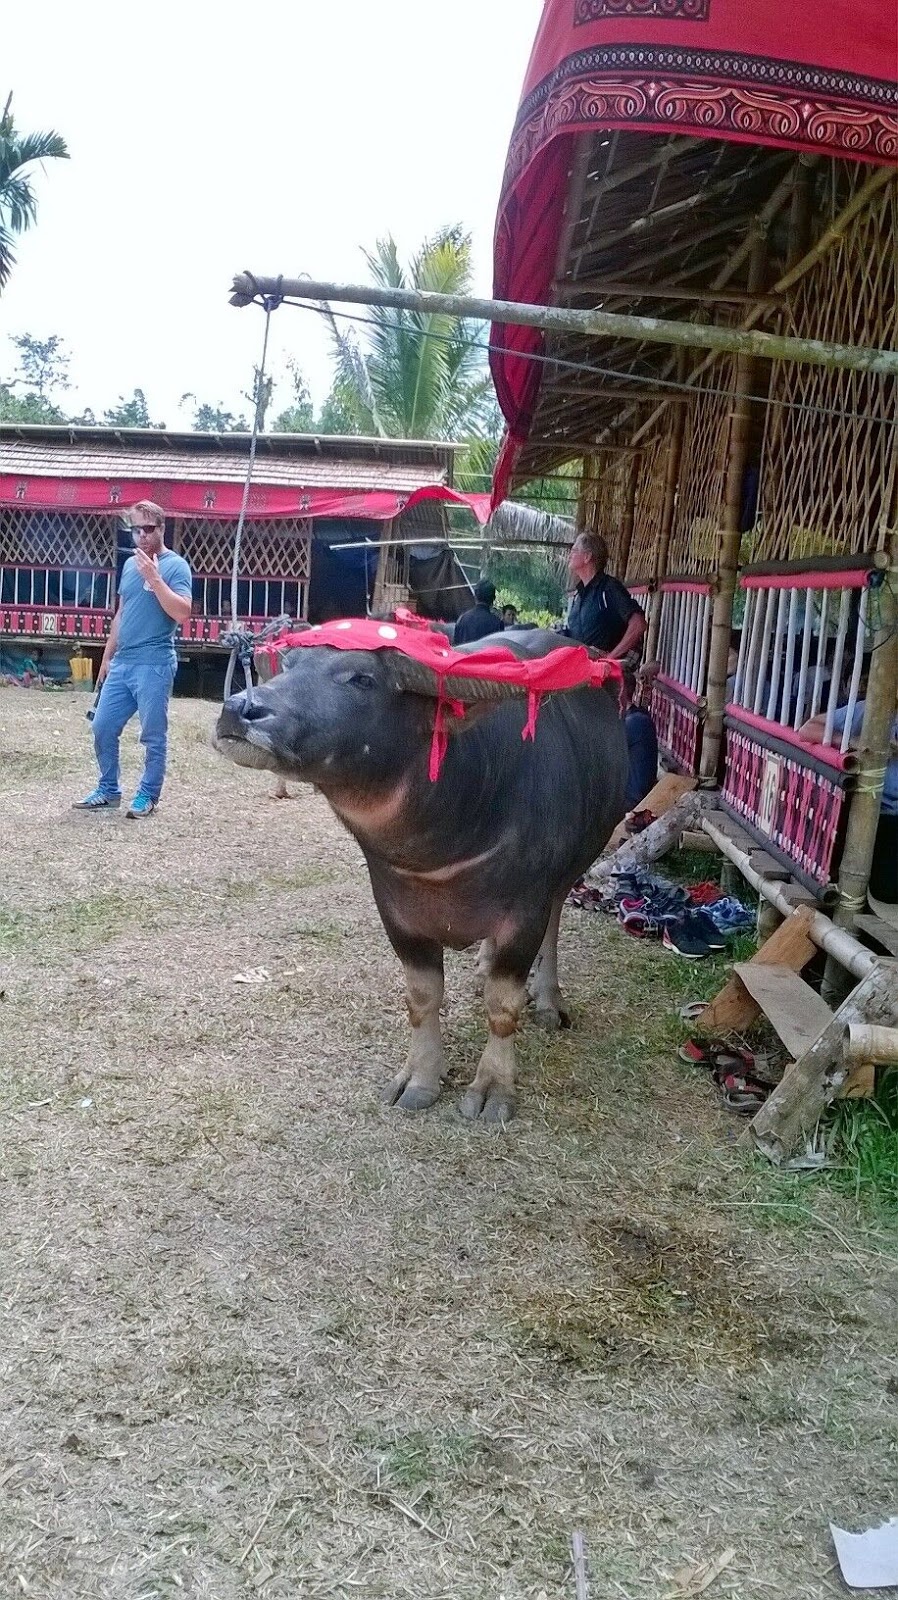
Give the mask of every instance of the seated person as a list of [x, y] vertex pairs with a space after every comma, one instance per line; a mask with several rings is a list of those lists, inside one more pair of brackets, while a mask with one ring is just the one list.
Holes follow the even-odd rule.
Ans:
[[479, 580], [474, 589], [475, 605], [460, 616], [455, 625], [453, 643], [457, 645], [474, 642], [489, 635], [503, 632], [503, 619], [493, 608], [496, 596], [496, 586], [488, 579]]
[[656, 784], [658, 771], [658, 743], [653, 721], [648, 711], [635, 702], [636, 678], [632, 670], [624, 669], [624, 689], [629, 702], [625, 715], [625, 722], [629, 759], [628, 778], [625, 796], [625, 803], [628, 811], [638, 807]]
[[619, 580], [607, 573], [608, 545], [603, 536], [579, 530], [569, 553], [569, 570], [576, 584], [566, 623], [561, 630], [573, 639], [614, 659], [619, 659], [635, 666], [641, 657], [643, 638], [647, 630], [647, 622], [642, 609]]
[[[889, 759], [886, 766], [879, 819], [868, 886], [870, 897], [892, 907], [898, 905], [898, 707], [891, 727]], [[826, 716], [821, 714], [806, 721], [798, 730], [798, 738], [810, 744], [821, 744], [825, 731]], [[856, 742], [861, 735], [866, 702], [859, 699], [856, 703], [851, 725], [851, 741]], [[844, 706], [835, 711], [832, 730], [840, 736], [845, 730], [848, 708]]]
[[739, 656], [741, 633], [733, 629], [730, 636], [730, 645], [728, 653], [725, 699], [727, 704], [732, 702], [734, 698]]
[[507, 604], [503, 606], [501, 615], [504, 628], [510, 629], [516, 627], [518, 623], [518, 612], [516, 607], [512, 604]]

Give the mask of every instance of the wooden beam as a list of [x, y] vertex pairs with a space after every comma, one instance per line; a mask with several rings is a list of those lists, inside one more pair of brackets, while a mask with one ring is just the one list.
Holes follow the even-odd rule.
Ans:
[[240, 307], [251, 304], [258, 296], [378, 306], [427, 314], [456, 316], [559, 333], [571, 332], [599, 338], [615, 337], [752, 357], [898, 376], [898, 351], [860, 347], [721, 326], [681, 322], [596, 310], [579, 310], [425, 291], [257, 276], [244, 272], [233, 280], [230, 304]]
[[[751, 959], [752, 963], [772, 964], [799, 972], [816, 955], [816, 948], [809, 931], [815, 913], [807, 907], [797, 909], [785, 919]], [[762, 1009], [738, 976], [733, 975], [697, 1019], [695, 1026], [698, 1031], [715, 1035], [735, 1031], [743, 1031], [757, 1021]]]
[[788, 1068], [781, 1082], [758, 1112], [743, 1137], [777, 1164], [787, 1159], [806, 1142], [827, 1106], [840, 1092], [847, 1075], [843, 1056], [846, 1027], [852, 1023], [879, 1024], [892, 1028], [898, 1021], [898, 967], [893, 961], [883, 961], [855, 987], [816, 1041], [801, 1058]]
[[784, 304], [784, 297], [776, 295], [753, 296], [747, 291], [680, 286], [674, 283], [636, 283], [598, 278], [585, 278], [577, 281], [557, 280], [553, 286], [557, 294], [567, 299], [582, 295], [635, 299], [653, 299], [674, 300], [704, 304], [742, 305], [753, 306], [762, 301], [771, 310]]

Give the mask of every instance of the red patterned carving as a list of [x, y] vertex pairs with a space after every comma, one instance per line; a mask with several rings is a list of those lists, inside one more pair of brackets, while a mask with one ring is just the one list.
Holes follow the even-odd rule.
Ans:
[[574, 22], [576, 27], [607, 18], [636, 17], [655, 17], [667, 20], [692, 21], [706, 21], [709, 15], [711, 0], [576, 0]]
[[800, 760], [775, 754], [740, 731], [730, 728], [726, 734], [726, 765], [721, 794], [735, 812], [747, 820], [757, 832], [766, 837], [809, 878], [823, 886], [831, 880], [839, 828], [847, 801], [846, 791], [838, 782], [803, 764]]

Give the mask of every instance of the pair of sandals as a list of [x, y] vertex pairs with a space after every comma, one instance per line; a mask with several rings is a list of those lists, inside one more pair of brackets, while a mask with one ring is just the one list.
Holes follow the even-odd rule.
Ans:
[[721, 1092], [723, 1102], [727, 1109], [742, 1114], [754, 1115], [776, 1086], [776, 1081], [771, 1074], [769, 1059], [744, 1047], [731, 1045], [719, 1039], [701, 1040], [690, 1038], [677, 1050], [680, 1059], [708, 1070]]

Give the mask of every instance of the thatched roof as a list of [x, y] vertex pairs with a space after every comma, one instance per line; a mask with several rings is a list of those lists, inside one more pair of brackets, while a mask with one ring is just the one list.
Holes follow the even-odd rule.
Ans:
[[575, 532], [573, 520], [536, 510], [528, 506], [510, 501], [504, 501], [494, 512], [484, 532], [484, 536], [497, 545], [531, 545], [535, 547], [569, 547], [573, 542]]

